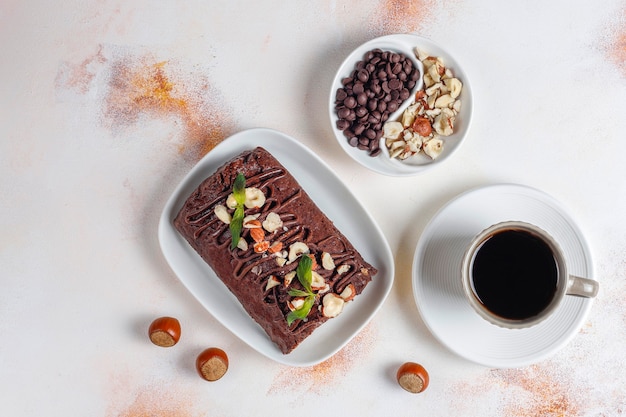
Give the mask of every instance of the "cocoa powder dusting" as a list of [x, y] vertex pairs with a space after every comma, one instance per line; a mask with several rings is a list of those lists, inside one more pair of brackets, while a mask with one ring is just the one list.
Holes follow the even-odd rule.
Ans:
[[615, 65], [624, 78], [626, 75], [626, 9], [624, 9], [621, 14], [619, 14], [617, 19], [610, 25], [609, 32], [610, 33], [609, 38], [604, 48], [610, 62]]
[[158, 389], [144, 388], [137, 393], [132, 402], [127, 406], [120, 410], [111, 410], [107, 413], [107, 417], [198, 417], [203, 415], [193, 411], [192, 407], [194, 402], [184, 394], [175, 390], [165, 389]]
[[373, 15], [373, 20], [370, 26], [379, 34], [407, 33], [420, 31], [428, 22], [433, 19], [433, 15], [438, 3], [434, 0], [419, 0], [415, 1], [409, 0], [386, 0], [380, 2]]
[[189, 84], [182, 80], [172, 81], [172, 77], [177, 75], [168, 65], [167, 61], [156, 62], [146, 57], [133, 59], [132, 57], [117, 61], [112, 64], [107, 96], [104, 103], [104, 118], [114, 128], [131, 125], [137, 122], [141, 116], [147, 115], [152, 117], [174, 119], [182, 124], [184, 139], [180, 149], [182, 153], [193, 158], [199, 158], [212, 149], [229, 134], [230, 124], [227, 109], [216, 100], [220, 97], [208, 82], [195, 80]]
[[555, 377], [549, 368], [544, 368], [537, 365], [518, 370], [507, 370], [495, 371], [496, 375], [509, 385], [514, 385], [528, 392], [530, 396], [527, 401], [521, 402], [513, 401], [505, 405], [504, 410], [505, 415], [521, 417], [530, 416], [552, 416], [557, 417], [578, 415], [578, 404], [575, 398], [566, 386], [567, 382]]
[[539, 365], [534, 365], [518, 369], [498, 369], [490, 370], [476, 378], [458, 383], [451, 387], [447, 397], [451, 399], [451, 407], [454, 413], [466, 413], [469, 407], [475, 407], [480, 408], [486, 406], [483, 402], [485, 398], [492, 398], [489, 412], [498, 415], [513, 417], [565, 417], [580, 415], [588, 401], [582, 393], [589, 389], [584, 383], [577, 381], [570, 371], [562, 368], [552, 361]]
[[369, 354], [375, 338], [373, 334], [372, 324], [370, 323], [351, 341], [342, 349], [332, 357], [325, 361], [312, 367], [298, 368], [287, 368], [280, 371], [275, 378], [268, 391], [268, 394], [276, 394], [285, 392], [285, 387], [289, 387], [290, 390], [301, 390], [317, 394], [322, 394], [332, 387], [334, 382], [339, 378], [345, 377], [353, 367], [357, 366]]
[[101, 64], [104, 64], [107, 60], [103, 54], [103, 49], [100, 44], [95, 54], [84, 59], [79, 63], [63, 62], [58, 71], [55, 80], [55, 87], [58, 89], [66, 89], [73, 90], [81, 94], [87, 93], [95, 76]]

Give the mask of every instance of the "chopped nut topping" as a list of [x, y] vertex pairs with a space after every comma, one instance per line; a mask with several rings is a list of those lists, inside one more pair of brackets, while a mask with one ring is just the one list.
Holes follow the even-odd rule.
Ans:
[[351, 300], [355, 297], [356, 293], [354, 285], [351, 283], [347, 286], [346, 286], [339, 296], [345, 301], [347, 302]]
[[289, 262], [293, 262], [294, 261], [301, 255], [305, 253], [309, 254], [309, 249], [307, 245], [303, 242], [295, 242], [294, 244], [290, 245], [288, 257]]
[[284, 286], [287, 287], [290, 285], [293, 279], [296, 275], [296, 271], [292, 271], [288, 273], [287, 273], [284, 278]]
[[295, 297], [290, 300], [286, 303], [291, 311], [294, 311], [299, 309], [303, 306], [305, 301], [305, 297]]
[[240, 238], [236, 247], [244, 251], [247, 251], [248, 249], [248, 245], [247, 241], [243, 238]]
[[280, 282], [274, 275], [270, 275], [265, 288], [266, 291], [280, 284]]
[[278, 256], [279, 256], [283, 246], [282, 242], [278, 241], [272, 243], [268, 249], [268, 253], [275, 254]]
[[230, 224], [232, 218], [231, 215], [227, 210], [228, 210], [226, 206], [222, 205], [218, 205], [214, 208], [214, 212], [217, 218], [221, 221], [226, 224]]
[[259, 215], [248, 215], [250, 216], [246, 216], [243, 220], [243, 227], [248, 229], [261, 228], [262, 226], [261, 222], [257, 219]]
[[268, 241], [261, 241], [263, 242], [258, 242], [253, 245], [254, 251], [254, 252], [259, 253], [264, 253], [268, 249], [270, 244], [269, 243]]
[[254, 229], [250, 229], [250, 236], [256, 243], [261, 242], [265, 240], [265, 234], [262, 228], [252, 228]]
[[274, 212], [269, 212], [262, 224], [263, 227], [267, 232], [272, 233], [279, 229], [283, 227], [283, 222], [278, 214]]
[[328, 293], [323, 297], [322, 302], [322, 313], [325, 317], [332, 318], [336, 317], [342, 312], [345, 302], [341, 297], [334, 293]]
[[333, 259], [331, 255], [327, 252], [323, 252], [322, 255], [322, 267], [327, 270], [331, 270], [335, 269], [335, 264]]
[[337, 268], [337, 272], [340, 276], [341, 275], [349, 271], [351, 267], [350, 266], [346, 264], [342, 264]]
[[257, 188], [253, 187], [249, 187], [245, 189], [246, 200], [244, 204], [246, 208], [259, 208], [264, 205], [266, 200], [265, 196], [261, 190]]
[[326, 284], [326, 283], [323, 277], [318, 273], [314, 271], [312, 271], [312, 276], [311, 287], [314, 291], [318, 291], [325, 288]]
[[429, 56], [424, 52], [416, 49], [415, 53], [419, 60], [423, 63], [425, 72], [423, 76], [424, 84], [424, 89], [416, 93], [415, 102], [405, 109], [399, 121], [389, 121], [383, 125], [383, 136], [385, 140], [385, 144], [391, 158], [396, 158], [403, 160], [422, 152], [433, 160], [442, 153], [444, 142], [440, 137], [453, 135], [456, 117], [461, 107], [459, 97], [463, 87], [462, 82], [453, 76], [452, 70], [446, 68], [442, 58]]

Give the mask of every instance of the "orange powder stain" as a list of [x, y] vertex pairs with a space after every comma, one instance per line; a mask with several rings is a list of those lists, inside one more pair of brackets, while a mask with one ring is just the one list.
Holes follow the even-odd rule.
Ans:
[[529, 396], [524, 399], [514, 399], [504, 405], [503, 415], [518, 417], [542, 416], [549, 417], [561, 417], [579, 415], [580, 407], [579, 400], [581, 391], [573, 390], [567, 382], [553, 373], [550, 368], [544, 368], [537, 365], [518, 370], [502, 370], [494, 371], [494, 376], [502, 380], [506, 386], [515, 386], [527, 392]]
[[604, 50], [610, 62], [615, 65], [623, 77], [626, 77], [626, 9], [625, 7], [607, 27], [608, 39], [604, 45]]
[[541, 365], [534, 365], [519, 369], [494, 369], [470, 381], [462, 381], [452, 386], [447, 396], [451, 399], [450, 405], [456, 414], [467, 414], [468, 404], [476, 403], [487, 397], [499, 399], [492, 404], [498, 415], [513, 417], [565, 417], [581, 415], [590, 401], [580, 394], [590, 389], [583, 384], [577, 386], [576, 381], [569, 371], [559, 369], [555, 364], [549, 363]]
[[623, 76], [626, 77], [626, 23], [625, 26], [622, 30], [622, 33], [618, 34], [615, 39], [610, 48], [609, 53], [609, 57], [613, 63], [617, 66]]
[[173, 392], [162, 389], [157, 390], [145, 388], [137, 394], [131, 404], [120, 410], [107, 412], [107, 417], [199, 417], [201, 414], [194, 412], [191, 406], [194, 403], [179, 392]]
[[198, 85], [197, 81], [190, 83], [172, 81], [167, 62], [151, 62], [148, 58], [136, 60], [123, 60], [113, 64], [108, 94], [105, 101], [104, 116], [113, 127], [133, 124], [143, 115], [166, 119], [175, 118], [176, 122], [182, 122], [184, 143], [179, 150], [185, 155], [199, 158], [211, 150], [228, 135], [230, 119], [226, 110], [216, 99], [218, 95], [206, 81]]
[[332, 387], [334, 382], [340, 382], [337, 380], [348, 374], [352, 368], [362, 362], [369, 353], [373, 345], [373, 341], [375, 338], [371, 322], [350, 342], [346, 346], [333, 356], [327, 360], [315, 366], [302, 368], [291, 368], [285, 369], [279, 372], [269, 389], [267, 394], [276, 394], [288, 392], [296, 390], [301, 390], [318, 394], [322, 394]]
[[385, 0], [380, 2], [373, 15], [373, 20], [370, 25], [376, 33], [381, 35], [385, 34], [417, 32], [423, 29], [433, 18], [438, 7], [438, 3], [434, 0]]
[[55, 85], [57, 89], [66, 89], [73, 90], [81, 94], [87, 93], [95, 76], [99, 66], [107, 61], [103, 54], [103, 52], [101, 44], [95, 54], [84, 59], [78, 64], [74, 64], [67, 62], [63, 63], [57, 73], [55, 80]]

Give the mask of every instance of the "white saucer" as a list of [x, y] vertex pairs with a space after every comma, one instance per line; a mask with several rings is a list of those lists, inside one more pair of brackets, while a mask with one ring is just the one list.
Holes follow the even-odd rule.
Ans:
[[526, 329], [509, 330], [492, 325], [480, 317], [464, 298], [460, 274], [462, 256], [472, 237], [488, 226], [506, 220], [521, 220], [536, 224], [554, 236], [565, 252], [570, 273], [593, 279], [593, 269], [590, 251], [580, 230], [558, 201], [538, 190], [519, 185], [504, 184], [475, 189], [462, 194], [451, 201], [436, 214], [425, 229], [417, 245], [413, 265], [413, 290], [417, 306], [427, 327], [440, 342], [460, 356], [482, 365], [495, 368], [509, 368], [526, 366], [549, 357], [563, 347], [577, 334], [591, 307], [593, 299], [568, 296], [554, 315], [536, 326]]

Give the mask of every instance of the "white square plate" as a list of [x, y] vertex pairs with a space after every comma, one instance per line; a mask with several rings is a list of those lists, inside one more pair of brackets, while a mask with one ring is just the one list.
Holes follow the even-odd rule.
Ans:
[[[380, 229], [371, 216], [330, 168], [310, 150], [289, 136], [271, 129], [252, 129], [237, 133], [222, 142], [206, 155], [183, 179], [167, 202], [160, 218], [158, 234], [162, 251], [168, 263], [184, 285], [213, 316], [243, 341], [262, 354], [278, 362], [293, 366], [311, 366], [324, 361], [341, 349], [365, 326], [378, 310], [388, 295], [392, 286], [394, 274], [394, 263], [392, 253]], [[173, 220], [187, 198], [203, 180], [215, 172], [218, 168], [243, 151], [253, 149], [258, 146], [263, 147], [284, 165], [318, 206], [353, 244], [365, 259], [379, 270], [364, 291], [345, 307], [341, 315], [325, 323], [289, 354], [282, 354], [258, 324], [248, 315], [239, 302], [217, 276], [173, 226]]]

